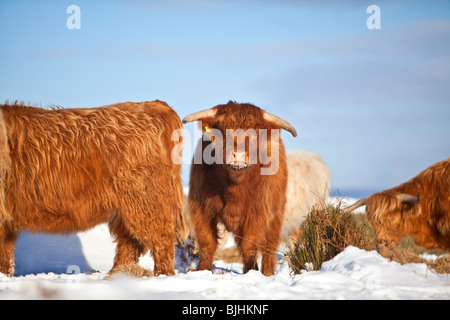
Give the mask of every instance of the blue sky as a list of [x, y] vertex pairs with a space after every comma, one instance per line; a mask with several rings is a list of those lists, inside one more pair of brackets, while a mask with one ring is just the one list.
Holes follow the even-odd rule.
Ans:
[[[304, 149], [319, 154], [332, 170], [332, 188], [380, 190], [394, 186], [409, 179], [430, 165], [450, 156], [450, 1], [377, 1], [227, 0], [184, 0], [50, 1], [0, 0], [0, 100], [19, 100], [38, 105], [56, 104], [66, 107], [93, 107], [126, 101], [142, 101], [158, 99], [166, 101], [182, 116], [232, 100], [252, 103], [291, 122], [300, 134], [295, 140], [288, 134], [282, 134], [288, 150]], [[67, 7], [72, 4], [79, 5], [81, 12], [81, 30], [70, 30], [66, 27]], [[367, 6], [377, 4], [381, 10], [381, 30], [369, 30], [366, 26]], [[187, 183], [189, 166], [185, 164], [183, 177]], [[185, 127], [192, 132], [194, 124]]]

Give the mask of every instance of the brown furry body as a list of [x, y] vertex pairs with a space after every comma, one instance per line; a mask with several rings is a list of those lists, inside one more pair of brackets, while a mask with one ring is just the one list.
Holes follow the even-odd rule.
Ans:
[[16, 239], [21, 231], [69, 234], [88, 229], [107, 220], [111, 232], [117, 243], [113, 270], [118, 266], [136, 264], [139, 256], [150, 249], [155, 262], [154, 274], [174, 274], [175, 217], [182, 209], [181, 166], [171, 162], [171, 151], [175, 142], [170, 140], [173, 130], [181, 128], [181, 121], [175, 112], [164, 102], [154, 101], [139, 103], [123, 103], [92, 109], [62, 109], [50, 110], [20, 105], [1, 105], [0, 116], [0, 273], [14, 275], [14, 251]]
[[[237, 171], [230, 168], [226, 163], [222, 164], [192, 164], [191, 170], [188, 202], [190, 218], [199, 247], [200, 258], [198, 269], [211, 269], [214, 255], [218, 244], [218, 224], [222, 223], [228, 231], [235, 235], [235, 241], [243, 260], [244, 272], [254, 269], [258, 270], [257, 259], [258, 253], [262, 253], [262, 273], [267, 276], [274, 273], [276, 265], [275, 252], [278, 248], [286, 201], [287, 171], [285, 152], [282, 141], [278, 138], [277, 145], [269, 144], [268, 150], [279, 149], [279, 156], [276, 160], [279, 166], [277, 173], [272, 175], [261, 175], [260, 170], [263, 165], [258, 157], [258, 162], [247, 168]], [[238, 104], [230, 102], [226, 105], [220, 105], [215, 107], [216, 112], [214, 117], [201, 119], [203, 128], [207, 127], [219, 130], [225, 135], [226, 129], [254, 129], [258, 132], [262, 129], [275, 129], [281, 128], [267, 121], [263, 117], [261, 109], [249, 104]], [[204, 150], [212, 143], [208, 141], [200, 141], [199, 146]]]
[[[423, 246], [427, 248], [439, 248], [450, 251], [450, 158], [431, 166], [409, 181], [391, 189], [371, 195], [367, 199], [366, 211], [369, 222], [374, 226], [379, 241], [390, 246], [396, 245], [403, 236], [413, 236], [417, 245]], [[416, 196], [420, 194], [420, 203], [403, 203], [395, 196], [402, 193]]]

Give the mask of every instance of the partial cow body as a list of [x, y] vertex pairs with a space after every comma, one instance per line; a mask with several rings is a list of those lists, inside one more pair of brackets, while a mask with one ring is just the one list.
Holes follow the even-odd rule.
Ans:
[[20, 231], [69, 234], [85, 230], [107, 221], [117, 244], [113, 270], [119, 266], [136, 264], [140, 255], [150, 250], [155, 260], [155, 274], [174, 274], [174, 247], [175, 241], [174, 228], [176, 215], [182, 210], [182, 192], [180, 172], [181, 167], [171, 161], [171, 150], [178, 141], [171, 141], [171, 132], [182, 127], [179, 117], [166, 103], [159, 101], [138, 103], [123, 103], [91, 109], [58, 109], [50, 110], [20, 105], [1, 105], [0, 115], [0, 272], [10, 275], [14, 273], [14, 246]]
[[395, 246], [402, 237], [411, 236], [415, 238], [416, 244], [428, 248], [439, 248], [450, 251], [450, 158], [431, 166], [410, 180], [393, 188], [372, 195], [359, 201], [345, 210], [351, 211], [362, 205], [366, 205], [366, 211], [368, 219], [376, 231], [378, 241], [390, 247]]

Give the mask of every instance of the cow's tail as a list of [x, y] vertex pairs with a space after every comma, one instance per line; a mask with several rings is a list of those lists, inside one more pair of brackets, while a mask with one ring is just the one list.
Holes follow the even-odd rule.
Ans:
[[7, 132], [6, 125], [3, 112], [3, 108], [0, 108], [0, 224], [12, 218], [9, 212], [6, 207], [6, 196], [5, 192], [6, 186], [6, 181], [7, 175], [11, 167], [11, 160], [9, 152], [8, 137]]

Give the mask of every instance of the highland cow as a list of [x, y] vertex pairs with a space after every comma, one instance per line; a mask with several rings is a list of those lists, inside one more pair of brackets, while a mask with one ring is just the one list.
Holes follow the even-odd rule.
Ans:
[[70, 234], [89, 229], [100, 223], [107, 222], [116, 243], [116, 253], [111, 273], [120, 270], [139, 270], [137, 264], [139, 256], [150, 250], [155, 262], [154, 274], [174, 274], [175, 220], [182, 208], [181, 166], [171, 160], [171, 151], [179, 141], [171, 141], [172, 132], [182, 127], [179, 117], [166, 103], [159, 101], [138, 103], [124, 103], [89, 109], [55, 109], [51, 110], [21, 105], [1, 105], [0, 114], [0, 272], [12, 276], [14, 272], [14, 251], [17, 238], [21, 231]]
[[[183, 123], [200, 120], [204, 135], [197, 148], [191, 169], [188, 202], [190, 219], [199, 248], [200, 260], [198, 266], [199, 270], [212, 268], [213, 256], [218, 246], [218, 223], [223, 224], [228, 231], [234, 234], [236, 243], [243, 260], [244, 272], [258, 268], [257, 260], [258, 252], [262, 254], [261, 272], [265, 275], [273, 275], [276, 265], [275, 253], [279, 244], [286, 200], [287, 172], [285, 151], [280, 135], [280, 128], [290, 131], [294, 138], [297, 134], [294, 128], [284, 120], [262, 110], [252, 104], [239, 104], [231, 101], [225, 105], [219, 105], [214, 108], [194, 113], [184, 118]], [[199, 156], [202, 161], [198, 162]]]
[[444, 250], [450, 250], [450, 158], [431, 166], [407, 182], [393, 188], [369, 196], [344, 209], [350, 212], [361, 206], [366, 205], [367, 218], [376, 231], [377, 240], [383, 245], [390, 247], [395, 247], [403, 236], [411, 236], [415, 238], [416, 244], [427, 248], [440, 248]]

